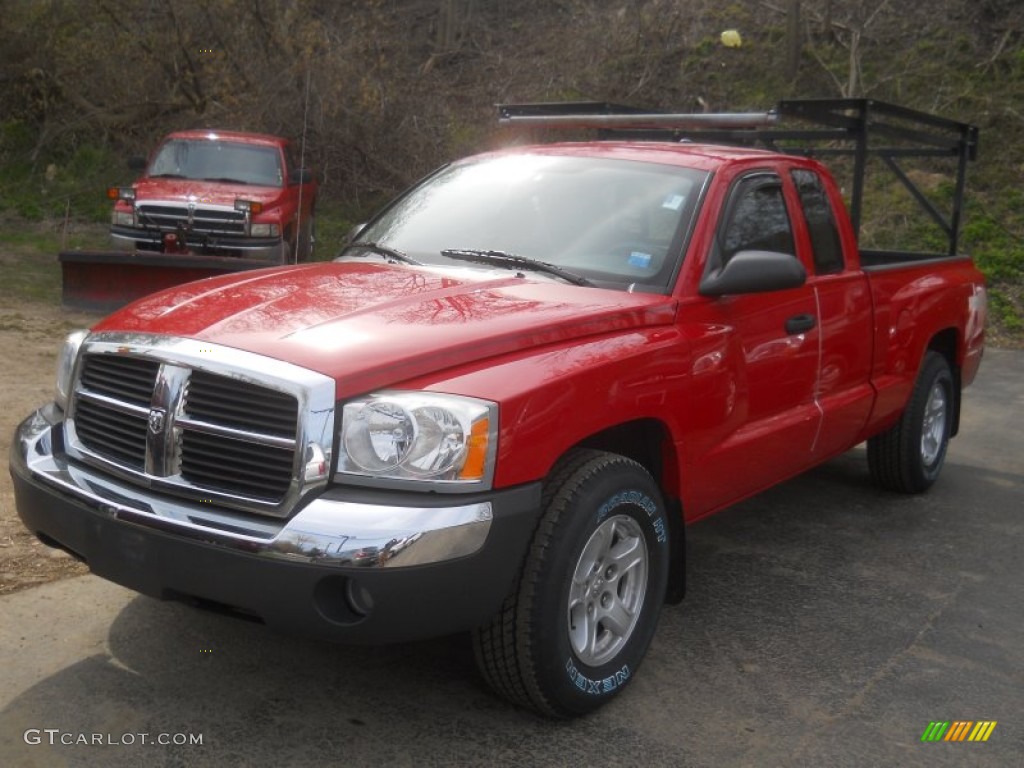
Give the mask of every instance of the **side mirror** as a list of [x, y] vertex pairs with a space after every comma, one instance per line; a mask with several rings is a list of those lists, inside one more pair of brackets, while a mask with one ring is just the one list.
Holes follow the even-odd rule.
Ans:
[[711, 271], [702, 278], [698, 292], [705, 296], [717, 296], [775, 291], [800, 287], [806, 280], [806, 270], [798, 259], [793, 255], [770, 251], [750, 251], [737, 252], [722, 269]]
[[127, 163], [129, 168], [134, 171], [141, 172], [146, 168], [147, 162], [147, 157], [140, 155], [133, 155], [128, 158]]
[[314, 181], [314, 173], [312, 169], [308, 168], [295, 168], [290, 171], [289, 176], [289, 185], [303, 184], [307, 184]]

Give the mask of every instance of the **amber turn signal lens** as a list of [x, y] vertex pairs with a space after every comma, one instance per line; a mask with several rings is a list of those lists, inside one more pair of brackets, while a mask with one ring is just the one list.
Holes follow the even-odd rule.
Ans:
[[467, 442], [467, 449], [465, 461], [458, 475], [459, 480], [480, 480], [484, 476], [488, 451], [488, 442], [490, 427], [490, 421], [487, 417], [473, 423], [471, 434]]

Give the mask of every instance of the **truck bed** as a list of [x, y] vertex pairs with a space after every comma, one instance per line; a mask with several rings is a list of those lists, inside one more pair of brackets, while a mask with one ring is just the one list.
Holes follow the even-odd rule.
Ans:
[[919, 252], [888, 250], [862, 249], [860, 253], [860, 263], [862, 268], [867, 271], [876, 271], [911, 266], [929, 265], [944, 262], [951, 262], [961, 260], [970, 262], [970, 256], [963, 254], [952, 255], [934, 252]]

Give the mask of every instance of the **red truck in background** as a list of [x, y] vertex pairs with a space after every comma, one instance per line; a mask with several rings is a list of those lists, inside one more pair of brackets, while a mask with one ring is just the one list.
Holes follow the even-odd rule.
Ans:
[[[956, 249], [964, 171], [978, 144], [975, 128], [875, 101], [780, 103], [779, 114], [818, 125], [787, 133], [774, 127], [777, 116], [581, 114], [578, 107], [504, 107], [505, 120], [599, 128], [608, 140], [515, 147], [454, 162], [412, 188], [367, 223], [335, 262], [216, 277], [146, 297], [68, 339], [61, 353], [55, 398], [20, 425], [10, 459], [19, 515], [44, 542], [76, 554], [97, 574], [149, 595], [227, 607], [292, 632], [366, 644], [471, 630], [480, 673], [499, 694], [550, 717], [573, 717], [603, 705], [633, 679], [652, 638], [662, 605], [683, 598], [686, 525], [867, 441], [871, 476], [886, 489], [917, 494], [933, 486], [958, 425], [963, 390], [975, 377], [983, 353], [986, 295], [981, 274]], [[949, 234], [949, 253], [862, 252], [836, 183], [823, 165], [784, 143], [818, 136], [829, 150], [847, 140], [857, 172], [850, 213], [859, 218], [865, 159], [878, 156], [903, 180], [901, 159], [914, 152], [950, 158], [958, 169], [953, 215], [929, 210]], [[679, 140], [681, 133], [698, 141], [767, 141], [774, 151]]]
[[111, 223], [111, 234], [115, 247], [125, 250], [183, 254], [245, 257], [264, 260], [273, 265], [309, 260], [313, 253], [315, 238], [315, 209], [317, 185], [311, 170], [301, 167], [292, 143], [284, 138], [264, 134], [203, 129], [175, 132], [165, 137], [150, 159], [132, 158], [132, 167], [143, 172], [141, 177], [129, 187], [111, 188], [108, 195], [115, 200]]

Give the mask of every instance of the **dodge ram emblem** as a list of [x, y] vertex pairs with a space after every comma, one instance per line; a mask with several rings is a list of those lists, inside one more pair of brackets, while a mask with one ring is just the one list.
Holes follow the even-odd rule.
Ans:
[[165, 421], [165, 412], [160, 409], [151, 409], [148, 418], [148, 428], [151, 433], [155, 435], [161, 433], [164, 427]]

